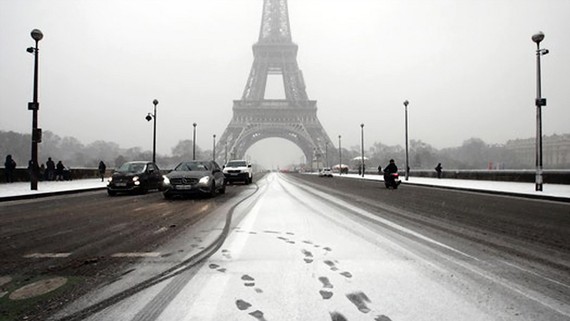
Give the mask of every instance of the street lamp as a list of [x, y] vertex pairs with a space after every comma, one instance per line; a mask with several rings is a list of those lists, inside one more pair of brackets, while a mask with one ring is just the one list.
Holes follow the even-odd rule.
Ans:
[[34, 72], [33, 95], [33, 102], [28, 103], [28, 110], [32, 110], [32, 135], [31, 156], [30, 171], [31, 177], [30, 176], [31, 190], [37, 190], [39, 169], [38, 160], [38, 143], [41, 143], [41, 130], [38, 126], [38, 112], [39, 108], [38, 95], [38, 76], [39, 54], [38, 42], [43, 38], [43, 33], [38, 29], [33, 29], [31, 32], [31, 36], [35, 41], [35, 47], [31, 47], [27, 48], [27, 52], [34, 54], [35, 57], [34, 62]]
[[364, 161], [364, 134], [363, 129], [364, 125], [363, 123], [360, 125], [361, 129], [361, 163], [362, 177], [364, 177], [365, 166]]
[[156, 163], [156, 122], [157, 112], [156, 107], [158, 103], [158, 100], [154, 99], [152, 103], [153, 103], [154, 107], [154, 112], [152, 113], [148, 113], [146, 117], [145, 118], [147, 121], [154, 120], [153, 129], [153, 155], [152, 159], [153, 163]]
[[216, 158], [215, 154], [216, 156], [216, 134], [213, 134], [213, 158], [214, 162]]
[[193, 144], [192, 142], [193, 146], [193, 160], [197, 159], [195, 158], [195, 154], [196, 148], [195, 150], [196, 144], [196, 129], [197, 123], [193, 123]]
[[405, 107], [405, 151], [406, 155], [405, 156], [405, 180], [408, 181], [409, 177], [409, 166], [408, 145], [408, 111], [407, 107], [410, 101], [406, 100], [403, 103]]
[[339, 142], [339, 175], [343, 174], [342, 173], [342, 159], [341, 155], [342, 157], [341, 150], [341, 135], [338, 136]]
[[546, 105], [546, 98], [541, 98], [541, 70], [540, 57], [549, 53], [549, 49], [540, 49], [540, 42], [544, 39], [545, 35], [540, 31], [533, 35], [531, 39], [537, 44], [536, 55], [536, 71], [537, 83], [535, 104], [536, 108], [536, 165], [535, 188], [536, 191], [543, 191], [543, 178], [542, 145], [542, 135], [541, 112], [541, 107]]

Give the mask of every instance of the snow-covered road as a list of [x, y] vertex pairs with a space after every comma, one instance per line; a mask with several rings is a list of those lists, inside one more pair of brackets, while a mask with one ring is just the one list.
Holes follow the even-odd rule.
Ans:
[[[479, 259], [405, 228], [358, 207], [296, 183], [283, 175], [272, 173], [259, 182], [259, 189], [253, 198], [235, 209], [229, 233], [221, 247], [203, 263], [133, 295], [91, 316], [89, 320], [291, 320], [399, 320], [533, 320], [547, 312], [551, 320], [570, 318], [570, 307], [537, 294], [526, 294], [523, 288], [502, 281], [469, 263]], [[131, 278], [117, 282], [141, 282]], [[220, 226], [211, 230], [223, 230]]]

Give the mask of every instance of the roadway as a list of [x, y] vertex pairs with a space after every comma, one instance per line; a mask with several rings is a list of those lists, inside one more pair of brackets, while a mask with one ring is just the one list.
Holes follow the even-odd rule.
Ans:
[[[226, 194], [215, 198], [166, 201], [158, 194], [109, 198], [101, 191], [31, 200], [1, 203], [2, 249], [1, 276], [19, 271], [20, 275], [47, 273], [78, 278], [77, 284], [59, 292], [56, 299], [44, 304], [55, 312], [61, 308], [58, 298], [74, 302], [52, 316], [53, 320], [426, 320], [566, 320], [570, 317], [570, 207], [568, 203], [403, 185], [397, 190], [386, 190], [379, 182], [298, 175], [270, 174], [250, 186], [231, 186]], [[68, 254], [64, 256], [28, 256], [34, 254]]]

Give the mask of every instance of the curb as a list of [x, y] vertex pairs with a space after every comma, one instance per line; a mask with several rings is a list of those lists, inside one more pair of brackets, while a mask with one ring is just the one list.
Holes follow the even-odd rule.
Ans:
[[89, 188], [73, 190], [58, 191], [41, 193], [35, 194], [29, 194], [9, 196], [4, 197], [0, 197], [0, 202], [19, 200], [32, 199], [41, 198], [60, 195], [73, 194], [84, 192], [94, 191], [106, 189], [106, 187], [96, 187], [92, 188]]

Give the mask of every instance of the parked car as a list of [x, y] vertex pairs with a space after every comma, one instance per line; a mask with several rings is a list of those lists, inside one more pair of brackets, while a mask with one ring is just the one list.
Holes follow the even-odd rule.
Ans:
[[155, 189], [161, 190], [162, 186], [163, 177], [158, 167], [155, 163], [146, 161], [131, 161], [123, 164], [117, 169], [113, 173], [108, 182], [107, 191], [110, 196], [114, 196], [118, 193], [146, 193], [148, 190]]
[[322, 177], [333, 177], [332, 169], [330, 168], [324, 168], [319, 172], [319, 176]]
[[221, 194], [225, 193], [224, 176], [220, 167], [215, 161], [186, 161], [177, 165], [171, 172], [164, 176], [163, 187], [163, 196], [167, 199], [177, 195], [205, 194], [214, 197], [217, 190]]
[[245, 160], [231, 160], [227, 162], [223, 169], [223, 173], [225, 178], [225, 183], [232, 183], [236, 181], [244, 182], [244, 184], [248, 184], [252, 183], [253, 177], [252, 165]]

